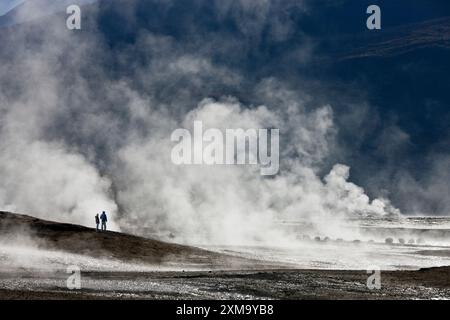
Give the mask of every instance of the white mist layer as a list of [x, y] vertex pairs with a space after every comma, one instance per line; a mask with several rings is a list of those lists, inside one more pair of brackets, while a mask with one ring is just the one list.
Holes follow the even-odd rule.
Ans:
[[4, 272], [7, 271], [16, 272], [21, 270], [34, 271], [57, 271], [66, 270], [71, 266], [76, 266], [83, 271], [118, 271], [127, 272], [162, 271], [168, 269], [173, 270], [169, 267], [157, 266], [130, 263], [118, 260], [101, 258], [97, 258], [89, 256], [73, 254], [65, 252], [33, 248], [32, 246], [10, 245], [12, 244], [4, 245], [0, 244], [0, 270]]
[[384, 270], [417, 270], [421, 268], [426, 268], [446, 266], [450, 265], [450, 257], [446, 256], [440, 256], [437, 248], [423, 245], [422, 250], [436, 251], [435, 255], [430, 254], [426, 255], [419, 254], [417, 247], [407, 247], [403, 246], [395, 247], [389, 247], [382, 244], [324, 244], [296, 243], [289, 246], [236, 246], [214, 247], [204, 247], [219, 252], [229, 254], [240, 257], [278, 263], [278, 264], [303, 269], [359, 270], [370, 270], [374, 267]]

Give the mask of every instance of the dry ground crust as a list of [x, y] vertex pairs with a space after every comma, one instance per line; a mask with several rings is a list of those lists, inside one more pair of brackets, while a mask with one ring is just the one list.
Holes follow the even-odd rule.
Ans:
[[[81, 290], [72, 291], [64, 288], [64, 277], [55, 276], [55, 281], [60, 281], [58, 286], [50, 284], [48, 287], [34, 286], [34, 280], [42, 276], [30, 274], [26, 275], [0, 274], [0, 280], [16, 276], [27, 280], [31, 285], [25, 290], [10, 290], [0, 289], [0, 299], [450, 299], [450, 268], [443, 267], [411, 271], [385, 271], [381, 273], [382, 279], [382, 288], [378, 290], [371, 290], [366, 287], [367, 275], [365, 271], [309, 270], [273, 270], [251, 271], [169, 272], [134, 273], [130, 272], [95, 272], [83, 274], [83, 281], [87, 280], [89, 284], [87, 288], [83, 286]], [[106, 282], [110, 289], [105, 290], [103, 286]]]

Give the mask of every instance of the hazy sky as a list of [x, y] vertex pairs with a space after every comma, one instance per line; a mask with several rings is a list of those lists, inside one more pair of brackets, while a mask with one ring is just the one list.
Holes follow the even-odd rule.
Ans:
[[6, 13], [13, 8], [19, 4], [25, 1], [26, 0], [3, 0], [1, 1], [0, 2], [0, 15], [2, 15]]

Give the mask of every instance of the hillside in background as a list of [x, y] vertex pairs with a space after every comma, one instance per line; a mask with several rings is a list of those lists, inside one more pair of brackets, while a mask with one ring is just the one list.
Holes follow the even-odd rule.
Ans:
[[163, 264], [194, 265], [201, 267], [217, 268], [248, 267], [254, 266], [254, 261], [232, 257], [188, 246], [179, 245], [117, 232], [97, 232], [93, 229], [77, 225], [60, 223], [38, 219], [30, 216], [4, 212], [0, 212], [0, 244], [13, 245], [30, 244], [26, 240], [31, 240], [34, 246], [40, 249], [59, 251], [98, 258], [119, 260], [128, 263], [155, 265]]

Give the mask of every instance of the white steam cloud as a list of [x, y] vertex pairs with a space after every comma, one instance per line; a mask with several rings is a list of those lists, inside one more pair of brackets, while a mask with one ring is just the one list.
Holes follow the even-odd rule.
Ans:
[[[245, 79], [237, 70], [216, 64], [203, 52], [184, 52], [183, 46], [170, 37], [144, 32], [138, 36], [139, 48], [127, 48], [118, 53], [107, 46], [101, 33], [92, 27], [76, 35], [65, 29], [64, 20], [55, 18], [42, 25], [22, 26], [3, 36], [3, 40], [14, 46], [14, 52], [6, 50], [1, 55], [0, 80], [3, 87], [0, 91], [0, 209], [21, 212], [49, 219], [91, 225], [95, 213], [106, 209], [114, 229], [132, 230], [140, 234], [172, 234], [180, 242], [197, 242], [223, 244], [286, 241], [290, 238], [274, 222], [285, 219], [300, 219], [308, 221], [314, 229], [332, 235], [341, 233], [340, 224], [354, 214], [382, 214], [399, 213], [384, 199], [370, 200], [363, 189], [348, 181], [349, 167], [337, 163], [322, 180], [318, 169], [333, 148], [335, 131], [332, 105], [307, 108], [299, 94], [289, 89], [278, 79], [266, 78], [249, 88], [264, 103], [257, 106], [241, 102], [226, 91], [240, 85]], [[194, 120], [202, 120], [205, 128], [280, 128], [280, 174], [270, 178], [261, 177], [256, 166], [175, 166], [170, 160], [171, 148], [170, 133], [178, 127], [191, 128]], [[109, 59], [127, 64], [127, 74], [117, 77], [100, 65]], [[152, 58], [141, 64], [132, 64], [135, 51]], [[209, 86], [222, 97], [211, 98], [202, 88]], [[276, 23], [277, 39], [289, 32]], [[255, 26], [245, 25], [245, 31], [254, 32]]]

